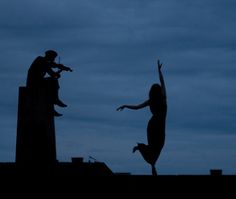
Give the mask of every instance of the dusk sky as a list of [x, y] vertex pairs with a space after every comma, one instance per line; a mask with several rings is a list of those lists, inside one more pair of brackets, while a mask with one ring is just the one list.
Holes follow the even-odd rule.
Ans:
[[166, 84], [168, 101], [168, 109], [166, 125], [166, 142], [156, 166], [158, 174], [209, 174], [209, 169], [222, 169], [224, 174], [236, 174], [236, 51], [236, 0], [230, 0], [79, 0], [0, 0], [0, 39], [1, 45], [0, 88], [1, 92], [0, 105], [0, 162], [15, 162], [15, 156], [18, 96], [18, 88], [25, 85], [28, 68], [34, 59], [49, 49], [56, 50], [60, 57], [60, 62], [72, 68], [74, 72], [63, 72], [60, 81], [60, 99], [69, 106], [65, 108], [55, 107], [63, 116], [55, 119], [56, 131], [57, 157], [59, 161], [71, 161], [71, 157], [83, 157], [85, 161], [93, 160], [90, 156], [101, 162], [105, 163], [114, 172], [128, 172], [134, 174], [151, 174], [150, 166], [144, 161], [139, 152], [132, 154], [132, 148], [139, 142], [147, 143], [146, 134], [146, 127], [151, 115], [149, 109], [115, 111], [118, 106], [125, 104], [139, 104], [147, 99], [150, 86], [154, 83], [159, 83], [156, 62], [158, 58], [164, 64], [162, 69]]

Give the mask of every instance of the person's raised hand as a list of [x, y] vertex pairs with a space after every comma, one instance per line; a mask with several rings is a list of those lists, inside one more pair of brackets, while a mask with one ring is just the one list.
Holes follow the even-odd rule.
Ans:
[[162, 62], [161, 64], [159, 58], [157, 61], [158, 69], [160, 70], [162, 66]]

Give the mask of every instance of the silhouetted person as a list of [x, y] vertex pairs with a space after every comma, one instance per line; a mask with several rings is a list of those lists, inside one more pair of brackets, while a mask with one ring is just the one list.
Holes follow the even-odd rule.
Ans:
[[158, 59], [157, 66], [158, 64], [158, 69], [160, 84], [153, 84], [150, 89], [149, 94], [149, 99], [142, 103], [137, 105], [123, 105], [116, 109], [121, 111], [125, 108], [137, 110], [145, 107], [149, 106], [152, 116], [148, 123], [147, 130], [147, 140], [148, 144], [147, 145], [143, 143], [138, 143], [133, 149], [133, 153], [138, 150], [141, 154], [145, 161], [151, 165], [152, 171], [152, 175], [157, 175], [157, 172], [155, 168], [155, 164], [159, 157], [165, 142], [165, 129], [167, 109], [167, 101], [165, 84], [163, 76], [161, 70], [162, 65]]
[[[48, 50], [45, 52], [45, 56], [38, 56], [32, 63], [28, 71], [26, 85], [29, 90], [31, 97], [36, 98], [37, 98], [40, 93], [40, 89], [45, 89], [47, 92], [48, 96], [52, 101], [52, 103], [61, 107], [66, 107], [67, 105], [65, 104], [59, 99], [58, 94], [59, 87], [58, 78], [60, 78], [60, 72], [64, 70], [67, 71], [72, 71], [72, 69], [61, 64], [55, 62], [55, 59], [58, 55], [56, 51], [52, 50]], [[60, 116], [63, 115], [59, 113], [54, 110], [54, 116]], [[54, 68], [60, 69], [56, 73], [53, 69]]]

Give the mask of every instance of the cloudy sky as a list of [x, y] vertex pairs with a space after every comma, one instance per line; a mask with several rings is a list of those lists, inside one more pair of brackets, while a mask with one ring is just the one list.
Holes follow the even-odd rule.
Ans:
[[0, 58], [1, 62], [0, 71], [1, 90], [0, 107], [0, 162], [11, 162], [15, 161], [18, 92], [18, 86], [25, 86], [27, 71], [33, 59], [39, 55], [44, 55], [44, 50], [53, 49], [59, 53], [61, 63], [73, 68], [73, 72], [64, 72], [60, 80], [60, 98], [69, 106], [65, 108], [55, 108], [64, 116], [55, 119], [56, 129], [57, 157], [58, 161], [71, 161], [71, 157], [84, 157], [84, 161], [89, 161], [91, 156], [98, 161], [105, 162], [113, 172], [129, 172], [133, 174], [151, 174], [151, 169], [138, 152], [133, 155], [132, 148], [138, 142], [146, 142], [146, 126], [151, 115], [148, 109], [116, 111], [117, 107], [123, 104], [138, 104], [147, 99], [150, 86], [159, 81], [157, 74], [156, 60], [160, 59], [163, 64], [163, 72], [166, 83], [168, 99], [168, 108], [166, 136], [166, 142], [160, 157], [156, 165], [159, 174], [208, 174], [210, 169], [222, 169], [224, 174], [236, 174], [236, 88], [236, 64], [236, 0], [129, 0], [10, 0], [0, 0]]

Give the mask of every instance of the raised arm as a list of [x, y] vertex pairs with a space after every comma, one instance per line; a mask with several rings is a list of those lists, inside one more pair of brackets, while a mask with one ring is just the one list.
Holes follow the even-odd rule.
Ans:
[[149, 100], [146, 101], [140, 104], [136, 105], [123, 105], [119, 107], [115, 110], [120, 111], [121, 111], [125, 108], [131, 109], [135, 110], [143, 108], [149, 105]]
[[164, 78], [161, 70], [162, 64], [162, 62], [161, 64], [159, 59], [157, 62], [158, 67], [159, 79], [161, 84], [162, 92], [164, 97], [167, 98], [166, 92], [166, 88]]

